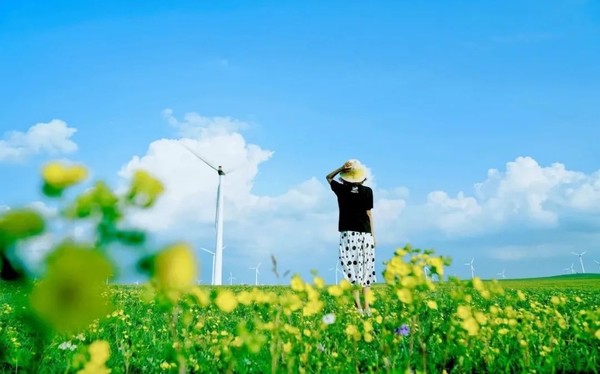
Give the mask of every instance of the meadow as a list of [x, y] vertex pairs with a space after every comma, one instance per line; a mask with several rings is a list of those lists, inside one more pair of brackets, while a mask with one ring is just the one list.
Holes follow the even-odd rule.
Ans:
[[95, 342], [105, 342], [107, 346], [105, 367], [116, 373], [191, 372], [197, 373], [238, 372], [242, 373], [295, 372], [412, 372], [451, 373], [485, 372], [596, 373], [599, 366], [600, 318], [600, 277], [582, 279], [546, 279], [492, 282], [464, 281], [446, 282], [406, 303], [399, 300], [398, 292], [405, 289], [381, 284], [374, 288], [374, 312], [372, 317], [359, 316], [350, 302], [349, 285], [324, 285], [318, 276], [310, 285], [296, 277], [291, 286], [249, 286], [195, 287], [173, 307], [156, 299], [152, 287], [113, 285], [106, 290], [112, 301], [113, 311], [77, 333], [53, 335], [42, 347], [36, 346], [37, 334], [15, 308], [25, 291], [20, 287], [2, 284], [0, 296], [0, 372], [29, 372], [34, 369], [41, 373], [75, 372], [94, 359], [89, 347]]
[[[381, 281], [368, 294], [372, 307], [372, 316], [358, 315], [352, 301], [353, 286], [343, 279], [339, 284], [327, 284], [316, 273], [311, 280], [292, 275], [288, 286], [197, 286], [198, 273], [193, 247], [177, 241], [162, 248], [151, 248], [145, 241], [147, 233], [121, 224], [130, 209], [149, 209], [164, 190], [162, 184], [144, 171], [136, 172], [126, 193], [117, 194], [101, 181], [70, 199], [66, 190], [85, 179], [87, 172], [83, 167], [52, 163], [43, 169], [43, 194], [50, 199], [57, 199], [61, 228], [84, 221], [94, 223], [95, 235], [88, 241], [77, 240], [67, 235], [48, 249], [42, 274], [31, 274], [18, 260], [22, 242], [51, 230], [48, 219], [30, 208], [12, 209], [0, 214], [0, 373], [381, 373], [597, 373], [600, 366], [600, 276], [588, 275], [526, 280], [484, 281], [476, 277], [467, 281], [443, 276], [450, 259], [405, 244], [380, 266]], [[118, 268], [108, 251], [113, 245], [128, 246], [139, 254], [138, 269], [148, 275], [146, 284], [137, 286], [115, 285], [108, 283]], [[272, 270], [279, 277], [275, 257]]]

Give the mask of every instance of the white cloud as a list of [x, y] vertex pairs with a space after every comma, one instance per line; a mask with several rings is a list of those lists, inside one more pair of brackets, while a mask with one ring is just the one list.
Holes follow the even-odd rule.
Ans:
[[563, 164], [557, 163], [542, 168], [532, 157], [518, 157], [515, 161], [507, 162], [505, 172], [490, 168], [486, 181], [474, 185], [475, 196], [466, 196], [462, 191], [454, 198], [449, 197], [446, 192], [436, 191], [429, 194], [427, 208], [435, 226], [445, 232], [453, 234], [475, 234], [500, 229], [515, 223], [543, 227], [556, 227], [559, 223], [561, 214], [567, 209], [585, 211], [600, 212], [600, 178], [598, 173], [587, 175], [583, 173], [567, 170]]
[[66, 122], [58, 119], [54, 119], [47, 123], [38, 123], [29, 128], [26, 132], [14, 131], [6, 133], [3, 140], [0, 139], [0, 162], [19, 162], [24, 160], [31, 156], [45, 153], [52, 155], [70, 153], [75, 152], [78, 148], [77, 144], [70, 139], [77, 130], [67, 126]]

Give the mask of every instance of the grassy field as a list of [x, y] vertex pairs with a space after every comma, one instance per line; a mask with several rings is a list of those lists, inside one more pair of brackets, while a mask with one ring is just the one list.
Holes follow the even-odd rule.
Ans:
[[[254, 373], [279, 372], [374, 372], [404, 372], [408, 369], [418, 372], [447, 373], [488, 372], [500, 373], [531, 372], [596, 373], [600, 364], [599, 277], [569, 276], [565, 277], [484, 282], [477, 281], [439, 283], [432, 289], [423, 287], [425, 280], [418, 284], [389, 283], [374, 288], [374, 311], [371, 317], [361, 316], [352, 309], [349, 287], [324, 285], [318, 277], [309, 284], [295, 277], [290, 287], [195, 287], [175, 303], [163, 301], [149, 286], [112, 286], [106, 291], [113, 304], [112, 311], [83, 330], [67, 334], [42, 334], [23, 310], [27, 289], [0, 282], [0, 372], [83, 372], [99, 372], [108, 367], [115, 373], [190, 372], [231, 372]], [[90, 363], [101, 362], [96, 371]]]

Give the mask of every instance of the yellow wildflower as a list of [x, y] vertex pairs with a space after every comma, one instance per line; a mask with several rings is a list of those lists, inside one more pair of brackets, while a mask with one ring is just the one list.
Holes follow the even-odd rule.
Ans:
[[107, 315], [111, 308], [108, 300], [103, 297], [106, 282], [112, 275], [112, 266], [102, 254], [94, 249], [67, 242], [59, 246], [48, 258], [47, 272], [44, 278], [34, 286], [31, 296], [31, 303], [33, 308], [39, 316], [58, 330], [68, 332], [81, 329], [88, 325], [95, 319]]
[[403, 288], [396, 291], [397, 296], [400, 301], [405, 304], [410, 304], [413, 302], [413, 298], [412, 293], [407, 289]]
[[145, 207], [149, 207], [153, 205], [156, 200], [164, 190], [164, 187], [161, 181], [155, 178], [150, 174], [143, 170], [138, 170], [134, 173], [132, 182], [129, 190], [127, 196], [128, 199], [138, 205]]
[[297, 292], [304, 291], [304, 283], [301, 277], [297, 274], [295, 274], [292, 278], [290, 283], [292, 290], [296, 291]]
[[228, 313], [234, 310], [237, 306], [237, 301], [235, 296], [232, 291], [226, 290], [222, 290], [218, 295], [215, 301], [217, 306], [224, 312]]
[[336, 297], [338, 297], [342, 295], [343, 294], [343, 290], [341, 286], [338, 285], [328, 286], [328, 293], [333, 296]]
[[317, 289], [321, 289], [324, 288], [325, 284], [324, 279], [320, 277], [314, 277], [313, 282], [315, 286]]
[[154, 262], [154, 278], [160, 288], [168, 294], [167, 296], [173, 301], [179, 297], [178, 291], [184, 291], [195, 283], [197, 276], [196, 258], [189, 246], [179, 243], [166, 248], [157, 255]]
[[427, 303], [427, 305], [430, 309], [437, 310], [438, 307], [436, 301], [432, 300], [428, 300]]
[[44, 192], [49, 196], [59, 196], [64, 189], [80, 182], [87, 177], [87, 170], [84, 166], [78, 165], [66, 165], [59, 162], [50, 162], [43, 167], [42, 172], [42, 176], [44, 183]]

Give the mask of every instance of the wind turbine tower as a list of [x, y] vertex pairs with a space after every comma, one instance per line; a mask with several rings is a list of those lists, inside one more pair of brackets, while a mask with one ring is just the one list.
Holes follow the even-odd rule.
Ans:
[[259, 269], [261, 263], [259, 262], [256, 267], [251, 267], [248, 269], [255, 270], [255, 285], [258, 285], [258, 275], [260, 274]]
[[216, 209], [216, 215], [215, 219], [216, 229], [215, 254], [215, 262], [213, 278], [213, 285], [222, 285], [222, 268], [223, 246], [223, 179], [226, 174], [223, 170], [221, 166], [215, 167], [200, 156], [183, 143], [179, 143], [183, 146], [191, 153], [212, 169], [216, 171], [218, 175], [217, 202]]
[[578, 254], [574, 252], [570, 252], [574, 255], [579, 257], [580, 265], [581, 265], [582, 273], [585, 273], [584, 265], [583, 263], [582, 256], [587, 252], [585, 251]]
[[231, 271], [230, 273], [230, 277], [228, 279], [230, 283], [231, 286], [233, 284], [233, 280], [236, 279], [233, 275]]
[[474, 262], [474, 258], [471, 258], [473, 259], [469, 262], [464, 264], [466, 266], [470, 266], [472, 280], [474, 277], [474, 273], [475, 275], [474, 271], [475, 271], [473, 264]]

